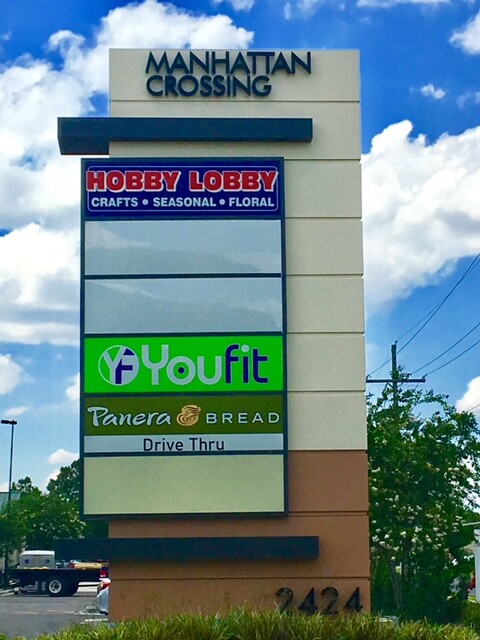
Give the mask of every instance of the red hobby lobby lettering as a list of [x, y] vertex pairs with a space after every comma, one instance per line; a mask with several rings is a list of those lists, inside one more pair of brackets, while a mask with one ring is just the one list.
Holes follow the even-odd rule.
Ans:
[[103, 170], [90, 170], [86, 172], [86, 188], [88, 192], [100, 192], [109, 191], [113, 192], [130, 191], [138, 192], [143, 191], [175, 191], [181, 172], [179, 171], [157, 170], [128, 170], [114, 169], [109, 171]]
[[109, 170], [99, 169], [91, 169], [86, 172], [86, 192], [106, 192], [119, 193], [124, 191], [129, 192], [158, 192], [162, 191], [175, 192], [184, 174], [189, 188], [193, 192], [221, 192], [256, 192], [262, 190], [273, 193], [279, 173], [275, 170], [207, 170], [203, 172], [196, 170], [190, 170], [183, 173], [181, 170], [131, 170], [118, 168]]

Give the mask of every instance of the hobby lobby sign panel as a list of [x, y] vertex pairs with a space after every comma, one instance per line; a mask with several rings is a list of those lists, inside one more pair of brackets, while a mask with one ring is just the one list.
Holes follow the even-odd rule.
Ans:
[[85, 201], [85, 212], [86, 216], [167, 215], [209, 215], [216, 216], [258, 214], [279, 216], [281, 209], [279, 167], [273, 162], [244, 161], [240, 162], [224, 160], [220, 163], [209, 160], [194, 162], [179, 161], [162, 164], [157, 160], [147, 160], [135, 162], [110, 160], [106, 161], [85, 161], [84, 185]]
[[[110, 465], [127, 457], [145, 457], [159, 465], [178, 465], [180, 477], [189, 471], [188, 459], [192, 459], [192, 484], [197, 482], [203, 459], [210, 475], [217, 459], [224, 470], [224, 456], [231, 456], [238, 482], [263, 459], [272, 471], [267, 483], [277, 486], [275, 504], [261, 510], [265, 513], [286, 512], [286, 335], [283, 185], [283, 161], [277, 158], [243, 159], [120, 159], [83, 161], [82, 170], [82, 450], [84, 460], [103, 457]], [[213, 475], [207, 491], [224, 495], [226, 479], [218, 480]], [[224, 513], [243, 512], [234, 497]], [[157, 494], [154, 512], [168, 514], [171, 507], [162, 509]], [[94, 482], [85, 477], [86, 503]], [[96, 467], [84, 464], [84, 475]], [[283, 504], [279, 507], [278, 494], [283, 492]], [[145, 510], [145, 495], [140, 502]], [[101, 510], [87, 515], [102, 515]]]

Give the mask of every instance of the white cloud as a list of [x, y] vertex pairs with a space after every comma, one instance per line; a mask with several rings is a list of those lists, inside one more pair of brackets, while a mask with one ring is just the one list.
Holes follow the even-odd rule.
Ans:
[[180, 9], [171, 4], [145, 0], [111, 10], [99, 24], [91, 46], [82, 35], [63, 30], [51, 35], [48, 44], [50, 51], [61, 55], [63, 66], [58, 70], [47, 60], [38, 60], [27, 54], [0, 68], [0, 194], [0, 228], [14, 231], [0, 238], [0, 294], [4, 302], [0, 324], [0, 342], [76, 344], [78, 340], [79, 232], [79, 209], [80, 187], [78, 158], [60, 157], [57, 138], [57, 116], [73, 117], [95, 113], [91, 101], [97, 93], [108, 91], [108, 49], [116, 47], [139, 48], [247, 48], [253, 40], [253, 33], [234, 25], [230, 17], [223, 15], [208, 16]]
[[480, 54], [480, 11], [475, 17], [470, 20], [460, 29], [454, 32], [450, 39], [450, 43], [462, 49], [465, 53], [472, 54]]
[[154, 0], [145, 0], [140, 3], [133, 3], [112, 10], [102, 19], [98, 32], [95, 46], [91, 48], [86, 46], [84, 38], [69, 31], [61, 31], [50, 36], [49, 45], [52, 50], [59, 50], [65, 61], [64, 71], [66, 75], [82, 83], [88, 93], [99, 92], [107, 93], [108, 87], [108, 53], [110, 48], [170, 48], [174, 49], [187, 48], [247, 48], [253, 40], [253, 33], [234, 25], [230, 17], [220, 14], [213, 16], [200, 15], [178, 8], [171, 4], [158, 2]]
[[2, 308], [2, 316], [0, 320], [0, 340], [6, 342], [38, 343], [43, 341], [58, 344], [78, 344], [77, 320], [78, 316], [79, 244], [78, 230], [48, 230], [37, 224], [29, 224], [0, 238], [0, 296], [5, 302]]
[[464, 109], [470, 102], [476, 105], [480, 103], [480, 91], [475, 92], [467, 92], [461, 95], [457, 99], [457, 104], [460, 109]]
[[33, 220], [41, 222], [52, 220], [56, 222], [70, 213], [68, 207], [78, 204], [78, 159], [61, 158], [58, 152], [56, 116], [62, 114], [76, 116], [88, 110], [88, 100], [83, 83], [77, 83], [73, 78], [55, 71], [49, 63], [24, 57], [0, 73], [0, 138], [2, 142], [0, 149], [0, 219], [3, 228], [11, 228]]
[[61, 448], [54, 452], [48, 457], [47, 462], [50, 464], [56, 465], [65, 466], [69, 465], [77, 459], [79, 455], [78, 452], [74, 453]]
[[67, 397], [73, 402], [75, 403], [79, 400], [80, 396], [80, 375], [78, 374], [71, 378], [71, 384], [67, 387], [66, 392]]
[[468, 384], [467, 390], [464, 394], [456, 403], [456, 407], [458, 411], [472, 411], [475, 415], [480, 416], [480, 376], [471, 380]]
[[0, 356], [0, 395], [4, 395], [14, 390], [22, 380], [23, 372], [23, 368], [12, 359], [11, 355], [7, 354]]
[[283, 16], [285, 20], [291, 20], [297, 14], [304, 18], [312, 16], [314, 14], [318, 7], [328, 5], [339, 11], [345, 11], [346, 7], [346, 3], [339, 0], [297, 0], [293, 1], [287, 0], [283, 6]]
[[284, 19], [286, 20], [290, 20], [292, 17], [292, 7], [291, 2], [286, 2], [284, 5], [283, 14], [284, 12]]
[[430, 83], [420, 88], [420, 92], [423, 96], [432, 98], [436, 100], [440, 100], [446, 96], [446, 92], [442, 88], [433, 86], [435, 85]]
[[53, 465], [58, 465], [55, 469], [49, 473], [45, 479], [40, 484], [40, 489], [44, 491], [51, 480], [56, 479], [60, 472], [61, 467], [70, 465], [73, 462], [78, 459], [79, 455], [78, 452], [69, 452], [62, 448], [60, 448], [54, 452], [48, 457], [47, 462]]
[[38, 487], [41, 491], [45, 492], [48, 485], [50, 481], [56, 479], [60, 472], [60, 468], [56, 468], [50, 473], [47, 476], [40, 484]]
[[289, 1], [284, 4], [283, 10], [284, 18], [289, 21], [293, 16], [295, 11], [304, 16], [311, 16], [320, 5], [327, 3], [332, 4], [339, 10], [344, 10], [345, 5], [337, 0], [296, 0], [296, 2], [291, 2]]
[[451, 0], [357, 0], [357, 7], [382, 8], [391, 8], [400, 5], [414, 4], [417, 5], [432, 5], [449, 4]]
[[214, 0], [214, 4], [218, 6], [223, 2], [227, 2], [232, 6], [234, 10], [239, 11], [250, 11], [253, 7], [255, 3], [255, 0]]
[[413, 125], [408, 120], [390, 126], [373, 138], [371, 151], [363, 157], [363, 191], [366, 301], [370, 313], [383, 304], [408, 295], [416, 287], [428, 284], [433, 276], [447, 272], [459, 258], [476, 255], [480, 249], [480, 210], [478, 206], [478, 185], [480, 181], [480, 159], [478, 152], [480, 141], [480, 126], [456, 136], [444, 135], [430, 146], [424, 136], [411, 137]]
[[323, 0], [297, 0], [296, 4], [299, 10], [304, 13], [309, 14], [313, 13], [313, 12], [319, 4], [323, 3]]
[[19, 406], [17, 407], [12, 407], [3, 411], [2, 414], [7, 418], [15, 418], [28, 412], [29, 408], [26, 406]]

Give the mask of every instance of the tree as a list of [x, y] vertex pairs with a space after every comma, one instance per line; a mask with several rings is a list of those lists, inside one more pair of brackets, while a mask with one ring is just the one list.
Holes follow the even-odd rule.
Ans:
[[21, 549], [51, 549], [56, 541], [63, 538], [104, 537], [108, 536], [108, 523], [102, 520], [88, 521], [81, 520], [79, 511], [80, 501], [80, 461], [76, 460], [71, 465], [62, 467], [57, 477], [48, 483], [46, 492], [41, 491], [28, 476], [12, 484], [12, 492], [19, 493], [21, 497], [11, 501], [8, 509], [4, 508], [0, 513], [0, 549], [7, 548], [9, 552]]
[[47, 491], [52, 495], [56, 495], [61, 498], [78, 506], [79, 504], [80, 488], [80, 461], [78, 458], [68, 466], [63, 466], [56, 477], [50, 480], [47, 486]]
[[57, 495], [44, 493], [32, 484], [31, 479], [27, 477], [13, 484], [14, 490], [20, 492], [20, 497], [16, 500], [11, 502], [9, 510], [3, 510], [0, 516], [0, 535], [4, 535], [4, 543], [11, 551], [24, 548], [51, 549], [55, 540], [62, 538], [78, 537], [82, 535], [84, 526], [79, 517], [78, 510], [74, 505], [63, 500]]
[[[80, 508], [80, 488], [81, 484], [80, 471], [80, 460], [77, 459], [68, 466], [61, 467], [59, 474], [47, 484], [47, 490], [51, 496], [56, 496], [60, 499], [72, 505], [78, 512]], [[83, 521], [82, 519], [83, 527], [82, 536], [87, 538], [104, 537], [108, 537], [108, 522], [101, 520], [95, 520]]]
[[368, 425], [370, 478], [372, 578], [372, 599], [374, 610], [398, 614], [411, 619], [427, 618], [439, 622], [453, 621], [460, 610], [463, 588], [455, 594], [454, 585], [466, 583], [471, 574], [473, 563], [464, 548], [472, 539], [472, 530], [461, 523], [472, 518], [476, 497], [474, 491], [479, 479], [480, 453], [479, 430], [473, 414], [457, 412], [444, 395], [436, 395], [431, 391], [405, 390], [387, 385], [378, 398], [368, 398]]
[[34, 486], [32, 481], [30, 477], [26, 475], [26, 477], [17, 481], [12, 483], [12, 493], [15, 492], [22, 494], [33, 493], [31, 492], [39, 491], [37, 487]]

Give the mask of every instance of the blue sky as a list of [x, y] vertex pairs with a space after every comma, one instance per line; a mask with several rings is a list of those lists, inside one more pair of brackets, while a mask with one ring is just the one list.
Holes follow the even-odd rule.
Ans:
[[[480, 412], [480, 342], [480, 302], [479, 298], [480, 202], [480, 0], [184, 0], [168, 4], [151, 0], [141, 2], [50, 0], [0, 0], [0, 290], [3, 302], [0, 317], [0, 418], [19, 420], [15, 434], [14, 479], [29, 475], [39, 487], [78, 456], [79, 159], [60, 157], [56, 136], [56, 117], [106, 115], [109, 47], [164, 48], [294, 48], [359, 49], [361, 56], [364, 236], [365, 248], [367, 320], [367, 372], [373, 372], [389, 358], [391, 342], [398, 340], [399, 362], [417, 376], [428, 373], [426, 388], [445, 393], [461, 408]], [[0, 427], [0, 490], [6, 490], [8, 478], [9, 427]], [[388, 362], [374, 376], [388, 376]], [[403, 348], [427, 319], [425, 327]], [[466, 349], [466, 354], [442, 366]], [[442, 302], [434, 316], [427, 315]]]

